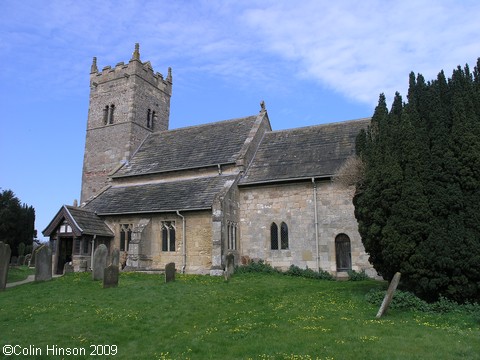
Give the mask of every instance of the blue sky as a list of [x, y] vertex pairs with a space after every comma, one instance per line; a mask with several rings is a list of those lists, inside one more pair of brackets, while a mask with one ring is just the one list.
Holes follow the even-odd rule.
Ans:
[[381, 92], [391, 99], [396, 90], [405, 96], [410, 72], [420, 73], [432, 80], [442, 68], [448, 76], [456, 66], [468, 63], [473, 68], [480, 53], [480, 2], [476, 1], [321, 1], [254, 0], [230, 1], [180, 1], [168, 0], [134, 1], [3, 0], [0, 15], [1, 72], [0, 77], [1, 124], [0, 137], [0, 189], [12, 189], [19, 199], [36, 209], [36, 228], [40, 234], [63, 204], [72, 204], [74, 199], [79, 199], [88, 105], [90, 65], [93, 57], [97, 56], [99, 69], [131, 58], [135, 43], [140, 43], [141, 61], [150, 61], [155, 70], [166, 75], [168, 67], [173, 68], [173, 90], [170, 121], [171, 129], [256, 114], [261, 100], [265, 101], [272, 127], [276, 130], [367, 117], [371, 116]]

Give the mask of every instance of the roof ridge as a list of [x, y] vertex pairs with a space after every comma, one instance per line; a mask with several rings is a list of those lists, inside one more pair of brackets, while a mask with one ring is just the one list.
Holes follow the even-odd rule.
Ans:
[[206, 126], [219, 125], [217, 124], [232, 122], [244, 120], [250, 118], [257, 118], [257, 115], [251, 115], [247, 116], [237, 118], [229, 119], [228, 119], [211, 122], [201, 124], [193, 125], [182, 127], [166, 130], [158, 132], [156, 133], [168, 133], [194, 128], [198, 128]]
[[311, 125], [301, 127], [289, 128], [287, 129], [273, 130], [266, 133], [272, 133], [291, 132], [305, 130], [312, 128], [319, 128], [337, 125], [343, 125], [350, 124], [356, 122], [360, 122], [364, 121], [371, 120], [371, 117], [367, 117], [363, 118], [353, 119], [349, 120], [332, 122], [319, 124]]

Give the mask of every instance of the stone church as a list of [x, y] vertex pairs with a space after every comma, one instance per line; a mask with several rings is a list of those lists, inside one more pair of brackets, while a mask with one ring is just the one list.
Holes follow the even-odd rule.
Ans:
[[106, 66], [100, 72], [94, 57], [90, 74], [90, 95], [83, 169], [80, 206], [62, 206], [42, 234], [49, 237], [54, 256], [54, 271], [61, 274], [65, 263], [72, 262], [76, 272], [89, 270], [95, 247], [104, 243], [111, 252], [116, 247], [121, 250], [122, 269], [149, 271], [163, 270], [167, 263], [174, 262], [179, 272], [221, 275], [224, 269], [227, 255], [233, 254], [236, 264], [244, 264], [254, 260], [262, 260], [274, 267], [286, 269], [293, 264], [301, 268], [322, 269], [336, 276], [345, 276], [348, 270], [364, 271], [374, 276], [358, 232], [352, 201], [352, 191], [333, 182], [332, 177], [345, 160], [354, 153], [355, 138], [360, 129], [368, 127], [369, 119], [363, 119], [273, 132], [265, 105], [262, 101], [259, 113], [246, 117], [169, 130], [170, 99], [172, 92], [172, 75], [170, 67], [166, 77], [154, 71], [149, 61], [141, 62], [138, 43], [128, 64], [121, 62], [113, 67]]

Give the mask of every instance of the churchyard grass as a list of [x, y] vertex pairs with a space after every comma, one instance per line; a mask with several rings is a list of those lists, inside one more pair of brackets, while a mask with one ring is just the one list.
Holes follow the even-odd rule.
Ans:
[[[456, 312], [445, 314], [426, 313], [391, 309], [383, 319], [374, 319], [379, 306], [367, 303], [364, 295], [372, 289], [386, 288], [386, 283], [373, 281], [339, 282], [291, 277], [279, 274], [237, 274], [227, 281], [222, 277], [176, 275], [176, 281], [165, 284], [163, 275], [153, 274], [121, 273], [118, 288], [103, 289], [101, 281], [92, 281], [90, 273], [72, 273], [48, 282], [32, 283], [8, 289], [0, 294], [0, 311], [1, 347], [7, 344], [38, 348], [42, 352], [32, 356], [20, 356], [10, 358], [40, 359], [304, 359], [480, 359], [480, 319], [470, 313]], [[47, 355], [47, 347], [61, 349], [85, 349], [86, 354], [79, 356], [63, 356]], [[92, 345], [111, 345], [100, 349], [104, 352], [116, 350], [116, 356], [90, 356]]]
[[9, 268], [7, 278], [7, 283], [10, 283], [25, 280], [28, 276], [29, 275], [34, 275], [35, 273], [35, 268], [30, 268], [27, 266], [13, 266]]

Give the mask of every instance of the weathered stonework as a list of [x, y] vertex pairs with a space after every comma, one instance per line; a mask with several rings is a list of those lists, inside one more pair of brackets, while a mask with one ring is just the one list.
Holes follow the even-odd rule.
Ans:
[[154, 72], [149, 62], [141, 63], [137, 46], [136, 50], [137, 56], [133, 56], [128, 64], [120, 63], [113, 68], [108, 66], [99, 72], [97, 68], [95, 58], [90, 77], [90, 96], [83, 170], [81, 203], [96, 195], [108, 184], [108, 176], [124, 162], [128, 161], [140, 144], [151, 132], [168, 130], [170, 106], [170, 100], [172, 89], [172, 78], [170, 69], [166, 79], [159, 73]]
[[[315, 232], [315, 217], [313, 183], [305, 181], [287, 184], [267, 185], [241, 188], [240, 195], [240, 214], [241, 254], [251, 259], [263, 259], [275, 267], [285, 270], [293, 264], [302, 268], [317, 269], [317, 248]], [[367, 256], [364, 251], [359, 234], [349, 191], [338, 187], [329, 181], [317, 182], [318, 242], [318, 267], [333, 274], [337, 273], [335, 246], [335, 237], [340, 234], [346, 234], [350, 238], [351, 244], [352, 269], [358, 271], [371, 269]], [[288, 249], [271, 250], [270, 235], [270, 226], [274, 222], [279, 226], [282, 221], [288, 225], [289, 245]]]

